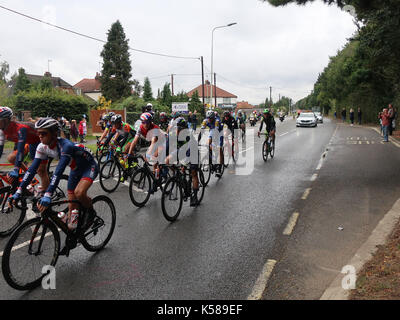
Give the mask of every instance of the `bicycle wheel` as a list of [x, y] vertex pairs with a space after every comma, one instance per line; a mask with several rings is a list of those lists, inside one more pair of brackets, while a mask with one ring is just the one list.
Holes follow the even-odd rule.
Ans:
[[146, 168], [141, 168], [135, 172], [132, 176], [129, 186], [129, 194], [132, 202], [135, 206], [139, 207], [143, 207], [147, 202], [149, 200], [151, 187], [151, 181], [150, 176]]
[[0, 195], [1, 202], [0, 207], [0, 237], [5, 237], [9, 235], [20, 225], [21, 225], [26, 215], [26, 200], [23, 198], [21, 201], [21, 205], [20, 209], [15, 206], [9, 208], [8, 200], [12, 193], [11, 186], [2, 188]]
[[263, 160], [266, 162], [268, 158], [268, 152], [269, 154], [268, 148], [268, 144], [267, 140], [265, 140], [262, 147], [262, 152]]
[[204, 196], [205, 190], [206, 185], [205, 184], [203, 172], [200, 170], [198, 170], [199, 182], [198, 200], [198, 204], [200, 204]]
[[162, 209], [163, 214], [166, 219], [171, 222], [175, 221], [178, 217], [181, 211], [183, 202], [183, 191], [179, 181], [177, 177], [171, 177], [167, 182], [163, 190], [162, 195], [161, 201]]
[[5, 279], [8, 284], [15, 289], [20, 290], [30, 290], [39, 286], [43, 278], [46, 274], [41, 273], [44, 266], [55, 266], [57, 261], [60, 247], [60, 235], [55, 225], [51, 222], [46, 222], [40, 218], [35, 218], [25, 222], [19, 227], [14, 232], [7, 243], [3, 253], [2, 264], [2, 272]]
[[274, 158], [275, 152], [275, 145], [274, 141], [271, 141], [270, 144], [270, 154], [271, 158]]
[[115, 207], [111, 199], [103, 195], [95, 197], [92, 201], [93, 207], [96, 213], [96, 216], [92, 225], [85, 233], [81, 238], [81, 242], [85, 249], [91, 252], [95, 252], [100, 250], [104, 248], [107, 244], [111, 238], [115, 228], [116, 220], [116, 212]]
[[120, 183], [121, 175], [122, 177], [121, 169], [118, 163], [112, 159], [107, 161], [106, 161], [101, 168], [100, 173], [100, 178], [99, 178], [102, 189], [107, 192], [110, 193], [114, 192], [116, 190]]
[[209, 164], [202, 164], [201, 163], [200, 168], [203, 173], [204, 177], [204, 182], [205, 186], [207, 186], [210, 180], [211, 176], [211, 165]]

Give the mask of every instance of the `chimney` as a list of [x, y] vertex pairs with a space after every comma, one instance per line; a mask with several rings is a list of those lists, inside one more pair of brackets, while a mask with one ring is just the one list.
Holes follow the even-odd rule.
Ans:
[[47, 70], [44, 74], [45, 77], [52, 77], [52, 74], [49, 72]]
[[210, 85], [210, 84], [209, 80], [206, 80], [205, 83], [205, 85]]

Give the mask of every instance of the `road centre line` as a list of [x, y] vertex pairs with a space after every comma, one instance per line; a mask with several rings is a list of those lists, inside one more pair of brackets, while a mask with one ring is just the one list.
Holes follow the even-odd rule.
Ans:
[[288, 132], [281, 134], [280, 137], [281, 137], [289, 133], [290, 132]]
[[311, 181], [315, 181], [317, 179], [318, 175], [316, 172], [315, 174], [313, 174], [310, 180]]
[[286, 227], [283, 232], [283, 235], [291, 235], [297, 222], [299, 215], [299, 213], [298, 212], [294, 212], [291, 217]]
[[265, 265], [264, 266], [262, 272], [258, 278], [254, 287], [253, 288], [252, 293], [248, 296], [247, 300], [260, 300], [262, 297], [262, 295], [266, 288], [269, 279], [277, 262], [276, 260], [269, 259]]
[[308, 197], [312, 189], [313, 188], [307, 188], [303, 194], [302, 198], [300, 199], [305, 200], [308, 198]]

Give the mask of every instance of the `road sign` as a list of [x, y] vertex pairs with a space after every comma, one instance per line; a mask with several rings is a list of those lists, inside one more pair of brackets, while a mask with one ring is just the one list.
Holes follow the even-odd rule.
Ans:
[[189, 103], [187, 102], [173, 102], [172, 105], [172, 112], [179, 111], [177, 112], [188, 113], [189, 111]]

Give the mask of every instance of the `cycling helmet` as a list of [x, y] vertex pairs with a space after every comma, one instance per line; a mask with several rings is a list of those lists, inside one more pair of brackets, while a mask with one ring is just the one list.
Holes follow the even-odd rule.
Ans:
[[54, 131], [58, 131], [60, 130], [60, 126], [59, 122], [55, 119], [48, 117], [44, 118], [42, 118], [38, 120], [35, 124], [35, 129], [48, 129]]
[[215, 118], [215, 114], [214, 111], [210, 110], [208, 110], [206, 114], [206, 118], [213, 119]]
[[116, 114], [113, 112], [109, 112], [108, 115], [111, 120], [111, 116], [112, 117]]
[[188, 127], [188, 125], [186, 121], [183, 117], [180, 117], [176, 119], [176, 125], [178, 128], [179, 129], [187, 129]]
[[173, 112], [172, 113], [172, 118], [175, 119], [181, 116], [181, 113], [179, 111], [175, 111]]
[[113, 116], [112, 115], [111, 122], [114, 124], [118, 124], [122, 122], [122, 116], [119, 114], [117, 114]]
[[153, 109], [153, 105], [150, 103], [149, 102], [146, 106], [146, 108], [145, 108], [147, 112], [151, 111]]
[[142, 120], [142, 123], [151, 123], [153, 121], [153, 117], [151, 113], [145, 112], [147, 113], [143, 113], [140, 117], [141, 122]]
[[13, 111], [8, 107], [4, 106], [0, 106], [0, 119], [11, 119], [11, 118], [13, 115]]
[[263, 113], [266, 114], [270, 112], [271, 111], [267, 108], [265, 109], [264, 109]]
[[228, 117], [232, 114], [228, 111], [225, 111], [224, 113], [224, 117]]
[[167, 117], [166, 113], [165, 112], [161, 112], [159, 116], [161, 120], [162, 119], [166, 119]]

